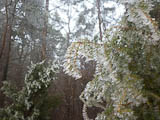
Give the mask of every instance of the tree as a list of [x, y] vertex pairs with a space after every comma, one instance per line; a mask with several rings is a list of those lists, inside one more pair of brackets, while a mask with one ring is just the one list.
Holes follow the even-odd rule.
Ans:
[[101, 39], [98, 40], [102, 41], [103, 37], [104, 32], [105, 34], [106, 28], [107, 26], [115, 21], [114, 17], [109, 16], [109, 15], [111, 12], [115, 12], [115, 10], [117, 6], [110, 4], [110, 6], [105, 6], [109, 3], [114, 1], [112, 0], [85, 0], [87, 1], [82, 1], [77, 3], [77, 7], [82, 9], [78, 10], [76, 10], [78, 13], [78, 18], [76, 20], [76, 27], [74, 29], [74, 35], [76, 39], [79, 38], [77, 39], [85, 38], [92, 39], [97, 37]]
[[49, 0], [44, 1], [46, 2], [45, 5], [46, 3], [45, 7], [45, 11], [44, 22], [43, 34], [42, 38], [43, 36], [42, 41], [42, 60], [46, 59], [46, 42], [47, 34], [48, 22], [49, 8]]
[[98, 15], [99, 29], [99, 33], [100, 35], [99, 34], [100, 38], [101, 42], [103, 38], [102, 33], [102, 25], [101, 12], [100, 4], [100, 0], [95, 1], [97, 2], [97, 5]]
[[[2, 69], [3, 67], [2, 74], [1, 80], [0, 87], [2, 86], [2, 82], [7, 80], [9, 68], [10, 59], [11, 47], [12, 40], [13, 24], [15, 19], [16, 7], [17, 4], [19, 2], [16, 0], [13, 2], [9, 0], [5, 0], [5, 4], [1, 4], [4, 5], [5, 15], [4, 14], [5, 18], [6, 23], [5, 21], [5, 23], [4, 30], [2, 34], [2, 45], [0, 51], [0, 59], [2, 63], [2, 56], [4, 60], [4, 64], [2, 65], [1, 66]], [[1, 103], [0, 105], [3, 105], [3, 100], [4, 102], [2, 95], [1, 98]]]
[[86, 58], [86, 61], [94, 60], [97, 62], [95, 74], [94, 79], [87, 84], [85, 88], [80, 97], [84, 104], [84, 118], [89, 119], [86, 115], [86, 106], [90, 107], [94, 106], [102, 109], [101, 113], [97, 115], [96, 120], [127, 120], [160, 120], [159, 108], [160, 102], [159, 103], [160, 93], [159, 89], [160, 85], [159, 80], [160, 62], [159, 64], [160, 58], [159, 46], [160, 38], [160, 31], [159, 31], [157, 21], [151, 17], [150, 13], [153, 9], [153, 1], [147, 0], [119, 0], [119, 2], [125, 6], [126, 10], [121, 20], [117, 26], [110, 26], [110, 29], [106, 33], [106, 37], [103, 43], [90, 42], [90, 40], [81, 40], [72, 43], [68, 50], [66, 54], [66, 58], [64, 66], [65, 71], [70, 75], [78, 79], [82, 76], [80, 70], [79, 66], [80, 66], [79, 58], [84, 57]]
[[[47, 21], [48, 21], [50, 14], [46, 15], [45, 5], [43, 0], [2, 0], [0, 3], [0, 57], [0, 89], [2, 86], [3, 81], [10, 81], [12, 85], [13, 84], [17, 84], [17, 86], [19, 89], [24, 85], [24, 81], [23, 80], [27, 71], [27, 66], [30, 66], [32, 60], [35, 64], [36, 63], [40, 62], [42, 59], [42, 53], [39, 51], [42, 51], [42, 45], [44, 25], [44, 17], [47, 16]], [[47, 35], [45, 40], [46, 42], [46, 46], [45, 55], [47, 58], [47, 60], [55, 59], [57, 55], [58, 56], [62, 56], [64, 55], [64, 51], [60, 49], [63, 47], [57, 47], [58, 44], [62, 44], [65, 40], [63, 36], [60, 31], [55, 28], [54, 27], [54, 20], [53, 22], [52, 20], [53, 24], [47, 22]], [[0, 91], [0, 107], [3, 107], [5, 101], [7, 100], [4, 95]]]
[[[0, 109], [0, 118], [4, 120], [9, 120], [7, 119], [14, 120], [39, 120], [44, 119], [42, 120], [47, 120], [49, 119], [47, 115], [48, 115], [49, 109], [52, 107], [56, 107], [60, 100], [55, 97], [49, 97], [47, 91], [52, 81], [56, 79], [56, 75], [58, 68], [58, 66], [54, 63], [48, 67], [47, 67], [45, 62], [43, 60], [43, 62], [35, 64], [32, 64], [32, 65], [29, 70], [25, 77], [25, 84], [23, 88], [19, 91], [15, 88], [8, 82], [4, 82], [3, 85], [2, 89], [5, 95], [11, 99], [11, 104]], [[46, 115], [47, 116], [42, 116], [42, 115]], [[46, 105], [47, 103], [47, 107]]]

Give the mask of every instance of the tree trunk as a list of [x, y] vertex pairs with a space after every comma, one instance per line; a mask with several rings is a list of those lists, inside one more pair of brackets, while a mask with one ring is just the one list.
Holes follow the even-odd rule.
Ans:
[[6, 22], [4, 31], [2, 37], [2, 45], [0, 53], [0, 60], [1, 58], [2, 57], [5, 46], [6, 42], [6, 37], [8, 29], [8, 1], [6, 0], [5, 6], [6, 18]]
[[102, 23], [101, 16], [100, 4], [100, 0], [97, 0], [97, 4], [98, 16], [99, 28], [100, 40], [102, 41], [103, 38], [102, 33], [102, 25], [101, 27]]
[[[11, 19], [9, 24], [9, 19], [7, 18], [9, 17], [5, 17], [8, 19], [7, 22], [8, 20], [7, 29], [7, 30], [5, 34], [6, 34], [5, 37], [5, 43], [6, 44], [4, 47], [5, 51], [6, 49], [4, 57], [5, 62], [4, 60], [4, 65], [1, 66], [3, 66], [2, 69], [3, 67], [2, 72], [2, 78], [0, 82], [0, 89], [2, 86], [4, 81], [6, 81], [8, 76], [8, 72], [10, 59], [11, 46], [12, 38], [11, 40], [12, 32], [12, 26], [14, 19], [16, 7], [16, 5], [18, 1], [19, 0], [15, 1], [14, 7], [12, 11], [14, 12], [11, 14]], [[3, 94], [1, 92], [0, 97], [0, 105], [1, 107], [4, 106], [4, 102], [5, 98]], [[7, 0], [6, 0], [6, 4], [8, 7], [8, 3]], [[6, 9], [8, 9], [7, 6]]]
[[8, 37], [9, 35], [8, 42], [8, 48], [6, 49], [8, 49], [6, 53], [6, 61], [4, 67], [3, 76], [2, 77], [2, 81], [6, 81], [7, 79], [8, 70], [10, 57], [11, 47], [11, 30], [12, 32], [11, 27], [9, 27]]
[[42, 45], [42, 60], [46, 59], [46, 49], [47, 35], [47, 31], [48, 25], [47, 27], [48, 21], [49, 7], [49, 0], [46, 0], [46, 7], [45, 5], [46, 13], [48, 15], [45, 15], [44, 20], [44, 25], [43, 32]]

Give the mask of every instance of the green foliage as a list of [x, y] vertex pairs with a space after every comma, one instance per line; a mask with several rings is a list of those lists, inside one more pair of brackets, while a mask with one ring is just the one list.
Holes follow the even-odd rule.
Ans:
[[[50, 65], [50, 67], [47, 67], [47, 64], [44, 62], [43, 62], [36, 64], [32, 64], [25, 78], [25, 84], [23, 88], [19, 91], [14, 88], [9, 82], [4, 82], [2, 89], [5, 95], [9, 98], [10, 102], [3, 108], [0, 109], [0, 118], [3, 120], [49, 120], [49, 111], [50, 113], [52, 109], [56, 107], [60, 104], [60, 97], [56, 96], [49, 96], [48, 93], [48, 89], [53, 79], [54, 80], [56, 78], [57, 68], [56, 64]], [[42, 116], [43, 114], [43, 118]]]
[[159, 80], [160, 74], [159, 76], [160, 66], [160, 53], [159, 48], [160, 48], [159, 44], [153, 45], [155, 44], [150, 44], [141, 37], [137, 32], [139, 30], [129, 30], [125, 31], [122, 29], [120, 33], [122, 37], [121, 38], [121, 42], [118, 38], [116, 33], [115, 39], [114, 36], [111, 42], [110, 40], [106, 45], [106, 56], [109, 57], [112, 55], [113, 59], [113, 64], [116, 64], [116, 68], [112, 66], [114, 69], [118, 69], [116, 74], [118, 79], [122, 82], [125, 80], [128, 81], [128, 85], [130, 84], [131, 86], [138, 81], [142, 80], [142, 86], [137, 86], [137, 89], [143, 86], [143, 95], [148, 98], [148, 103], [143, 103], [138, 107], [134, 107], [135, 114], [138, 118], [136, 119], [141, 120], [159, 120], [160, 118], [159, 109], [160, 111], [160, 96], [160, 89], [159, 91], [160, 85]]
[[[153, 10], [153, 1], [147, 0], [119, 0], [119, 2], [125, 5], [126, 11], [118, 26], [111, 26], [106, 35], [106, 39], [102, 42], [96, 43], [84, 41], [78, 41], [77, 43], [73, 43], [68, 49], [66, 56], [65, 71], [71, 75], [76, 78], [81, 78], [81, 72], [77, 68], [78, 65], [76, 61], [81, 56], [86, 58], [86, 61], [95, 60], [97, 63], [95, 71], [94, 79], [87, 83], [86, 87], [79, 98], [84, 102], [85, 106], [90, 107], [94, 106], [102, 109], [104, 111], [98, 114], [95, 120], [160, 120], [160, 74], [160, 32], [157, 25], [158, 21], [154, 20], [149, 13]], [[86, 112], [84, 111], [86, 119]]]

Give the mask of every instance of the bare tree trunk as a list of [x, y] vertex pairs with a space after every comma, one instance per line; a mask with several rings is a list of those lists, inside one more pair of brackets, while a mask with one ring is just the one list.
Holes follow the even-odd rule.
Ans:
[[8, 1], [6, 0], [5, 6], [6, 18], [6, 22], [5, 27], [2, 38], [2, 45], [0, 53], [0, 60], [1, 58], [2, 57], [5, 46], [6, 42], [6, 37], [8, 29]]
[[71, 1], [67, 0], [67, 6], [68, 4], [67, 8], [68, 6], [67, 11], [67, 19], [68, 17], [67, 26], [67, 31], [68, 29], [67, 34], [67, 49], [69, 47], [70, 41], [71, 30], [70, 26], [71, 22], [71, 13], [70, 6], [70, 2]]
[[101, 15], [100, 4], [100, 0], [97, 0], [97, 6], [98, 14], [99, 28], [100, 40], [102, 41], [103, 38], [102, 33], [102, 24]]
[[[9, 24], [9, 19], [7, 20], [8, 22], [7, 28], [7, 32], [4, 34], [6, 34], [5, 38], [6, 46], [5, 44], [6, 48], [5, 46], [6, 51], [6, 55], [4, 56], [5, 58], [5, 62], [3, 67], [2, 78], [0, 82], [0, 89], [2, 86], [3, 82], [7, 80], [8, 75], [8, 71], [10, 59], [11, 46], [12, 38], [11, 40], [12, 32], [12, 26], [14, 19], [16, 9], [16, 5], [19, 0], [15, 1], [14, 7], [12, 11], [13, 11], [11, 15], [11, 19]], [[0, 106], [4, 106], [4, 102], [5, 98], [3, 94], [1, 92], [0, 101]], [[7, 0], [6, 1], [7, 6], [8, 6], [8, 4]], [[8, 9], [7, 7], [5, 8]]]
[[8, 41], [8, 49], [6, 53], [6, 61], [4, 67], [3, 76], [2, 77], [2, 81], [6, 81], [7, 79], [8, 70], [10, 57], [11, 47], [11, 30], [12, 32], [11, 27], [10, 25], [8, 35], [9, 36]]
[[46, 13], [48, 15], [45, 15], [44, 22], [43, 36], [42, 41], [42, 60], [46, 59], [46, 49], [47, 35], [47, 31], [48, 25], [47, 27], [48, 21], [49, 7], [49, 0], [46, 0], [46, 7], [45, 5]]

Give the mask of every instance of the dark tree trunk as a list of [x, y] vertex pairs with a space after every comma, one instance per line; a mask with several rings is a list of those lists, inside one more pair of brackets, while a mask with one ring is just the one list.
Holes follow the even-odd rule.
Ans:
[[4, 30], [2, 37], [2, 46], [0, 52], [0, 60], [2, 58], [3, 52], [5, 48], [6, 40], [7, 33], [8, 29], [8, 1], [6, 0], [5, 6], [6, 18], [6, 22]]
[[46, 59], [46, 49], [47, 35], [47, 31], [48, 25], [47, 27], [48, 22], [48, 18], [49, 6], [49, 0], [46, 0], [46, 6], [45, 7], [47, 15], [45, 15], [44, 22], [43, 34], [42, 43], [42, 60]]
[[97, 3], [98, 15], [99, 29], [100, 38], [101, 42], [103, 38], [102, 33], [102, 24], [101, 15], [100, 4], [100, 0], [97, 0]]
[[[10, 59], [11, 46], [12, 40], [11, 35], [12, 37], [12, 26], [14, 19], [16, 9], [16, 5], [18, 1], [18, 0], [14, 2], [14, 7], [13, 7], [11, 16], [10, 21], [8, 15], [9, 12], [8, 1], [6, 0], [6, 18], [7, 20], [5, 21], [8, 21], [6, 25], [7, 25], [6, 33], [3, 35], [5, 35], [4, 37], [5, 45], [2, 52], [2, 54], [5, 49], [5, 54], [3, 56], [4, 64], [2, 64], [2, 77], [0, 83], [0, 89], [2, 86], [4, 81], [6, 81], [8, 76], [8, 72]], [[0, 90], [0, 105], [1, 107], [4, 106], [4, 102], [5, 98], [2, 92]], [[10, 4], [11, 6], [12, 4], [12, 0]], [[1, 60], [2, 62], [2, 59]]]

